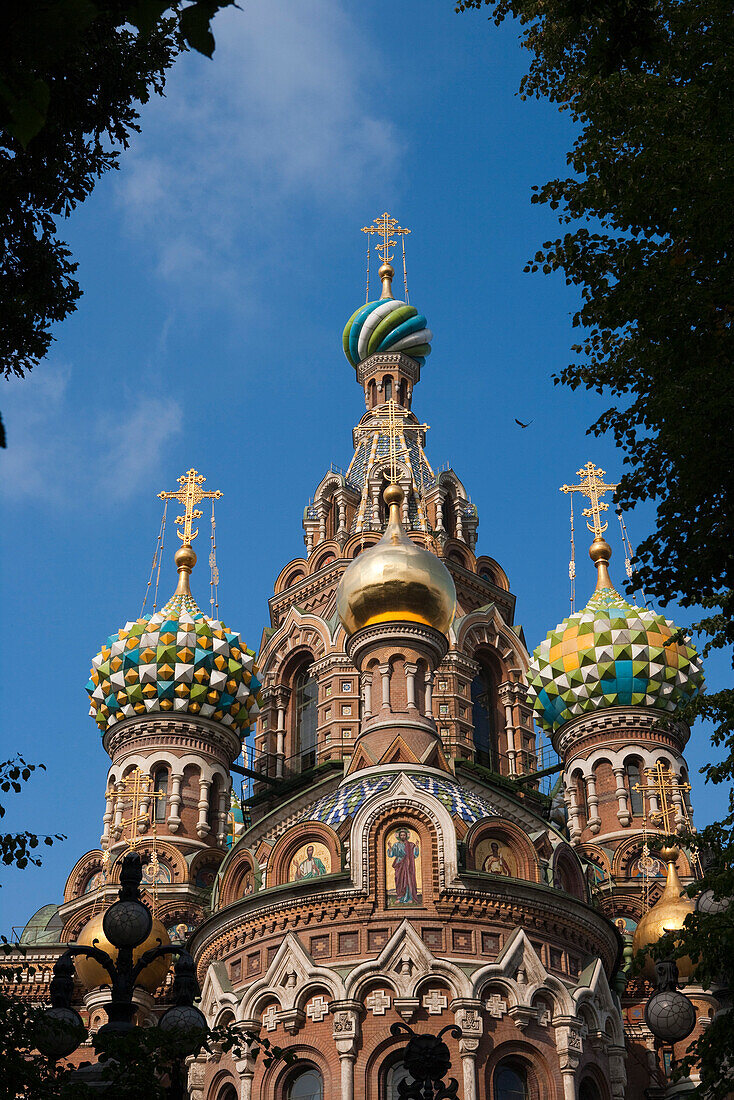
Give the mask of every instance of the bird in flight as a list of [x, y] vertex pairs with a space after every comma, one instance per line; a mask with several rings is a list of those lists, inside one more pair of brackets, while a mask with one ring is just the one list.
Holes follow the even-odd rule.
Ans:
[[530, 422], [524, 423], [520, 420], [516, 418], [514, 418], [517, 425], [524, 429], [531, 425], [535, 420], [531, 420]]

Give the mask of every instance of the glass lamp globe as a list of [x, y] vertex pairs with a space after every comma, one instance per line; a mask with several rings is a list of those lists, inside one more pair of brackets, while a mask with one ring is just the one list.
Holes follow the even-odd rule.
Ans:
[[202, 1012], [193, 1005], [177, 1005], [168, 1009], [161, 1018], [158, 1028], [171, 1039], [182, 1054], [192, 1054], [199, 1050], [204, 1040], [208, 1027], [206, 1019]]
[[692, 1033], [696, 1024], [696, 1011], [688, 997], [676, 990], [665, 990], [653, 994], [649, 999], [645, 1008], [645, 1020], [652, 1033], [660, 1040], [671, 1043], [682, 1041]]
[[116, 901], [105, 913], [103, 920], [103, 930], [106, 937], [112, 945], [118, 948], [135, 947], [144, 942], [152, 930], [153, 919], [151, 913], [143, 903], [137, 900]]
[[51, 1059], [56, 1060], [67, 1057], [85, 1040], [87, 1033], [79, 1013], [74, 1009], [67, 1007], [51, 1007], [40, 1015], [35, 1028], [35, 1044], [40, 1053]]

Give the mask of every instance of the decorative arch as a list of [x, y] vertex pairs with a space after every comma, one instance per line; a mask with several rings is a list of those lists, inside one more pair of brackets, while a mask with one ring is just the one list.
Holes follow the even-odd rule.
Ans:
[[520, 1067], [524, 1073], [527, 1086], [527, 1100], [561, 1100], [553, 1074], [546, 1060], [536, 1048], [517, 1040], [510, 1040], [497, 1044], [489, 1054], [485, 1068], [485, 1095], [493, 1100], [497, 1094], [495, 1090], [495, 1073], [503, 1064]]
[[[318, 821], [305, 821], [293, 826], [281, 835], [274, 846], [268, 862], [267, 875], [267, 886], [271, 887], [297, 881], [294, 873], [294, 861], [302, 862], [301, 855], [302, 849], [308, 861], [307, 850], [309, 846], [314, 846], [314, 860], [319, 859], [326, 868], [325, 872], [318, 871], [318, 867], [314, 868], [312, 878], [324, 873], [329, 874], [341, 870], [342, 860], [342, 847], [338, 836], [330, 826]], [[322, 856], [316, 853], [327, 851], [329, 857], [328, 862]]]
[[308, 575], [312, 575], [342, 556], [341, 548], [338, 542], [332, 539], [321, 543], [318, 546], [312, 553], [308, 562]]
[[588, 895], [586, 880], [577, 858], [568, 845], [559, 844], [554, 851], [552, 863], [552, 880], [554, 888], [560, 889], [586, 903]]
[[496, 587], [508, 592], [510, 588], [509, 580], [505, 572], [496, 560], [486, 555], [482, 555], [476, 559], [475, 569], [478, 575], [482, 576]]
[[[470, 829], [465, 840], [468, 869], [486, 871], [486, 860], [496, 858], [503, 859], [512, 873], [509, 877], [520, 878], [535, 882], [543, 882], [542, 870], [537, 852], [525, 832], [514, 823], [502, 818], [494, 818], [490, 820], [477, 821]], [[495, 843], [501, 845], [498, 856], [495, 855], [491, 845]], [[514, 863], [501, 853], [503, 847], [508, 849]], [[487, 873], [507, 874], [507, 871], [500, 870], [498, 865], [498, 869]]]

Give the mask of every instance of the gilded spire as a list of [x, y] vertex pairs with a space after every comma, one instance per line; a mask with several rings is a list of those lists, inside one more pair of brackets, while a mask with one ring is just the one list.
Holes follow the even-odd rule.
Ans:
[[587, 528], [595, 535], [588, 553], [597, 568], [597, 577], [596, 590], [613, 587], [608, 570], [609, 561], [612, 553], [610, 544], [602, 537], [608, 526], [607, 522], [602, 523], [601, 513], [608, 510], [609, 504], [601, 499], [606, 492], [616, 490], [617, 483], [604, 483], [605, 471], [590, 461], [576, 473], [580, 480], [580, 484], [574, 485], [564, 484], [559, 489], [566, 494], [579, 492], [590, 500], [590, 507], [584, 509], [582, 514], [587, 520]]

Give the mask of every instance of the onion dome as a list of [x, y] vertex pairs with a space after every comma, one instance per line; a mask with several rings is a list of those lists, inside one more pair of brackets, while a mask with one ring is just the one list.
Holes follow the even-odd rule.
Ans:
[[[105, 935], [103, 929], [103, 920], [106, 910], [92, 917], [80, 932], [76, 942], [82, 945], [98, 947], [104, 951], [116, 962], [118, 954], [118, 948], [112, 945]], [[92, 958], [80, 955], [75, 957], [75, 966], [80, 982], [89, 990], [110, 984], [110, 975], [101, 964]], [[141, 971], [140, 975], [136, 978], [136, 984], [152, 994], [161, 985], [171, 965], [171, 955], [165, 955], [156, 959]], [[149, 936], [139, 945], [133, 948], [133, 963], [137, 962], [145, 952], [155, 947], [168, 945], [171, 941], [165, 926], [154, 916]]]
[[350, 563], [342, 577], [337, 592], [337, 610], [344, 628], [351, 634], [364, 627], [381, 622], [410, 621], [422, 623], [447, 634], [454, 617], [456, 597], [453, 579], [443, 563], [432, 553], [419, 547], [404, 532], [399, 518], [404, 493], [398, 484], [391, 484], [385, 489], [384, 498], [390, 509], [387, 527], [380, 541], [374, 546], [364, 551]]
[[417, 360], [421, 366], [430, 353], [433, 334], [427, 326], [427, 319], [417, 308], [392, 296], [391, 280], [395, 272], [390, 264], [383, 264], [379, 270], [383, 285], [383, 294], [379, 300], [369, 302], [357, 309], [346, 324], [343, 335], [343, 346], [346, 357], [354, 367], [373, 354], [390, 351], [401, 352]]
[[91, 703], [90, 713], [95, 719], [102, 733], [124, 719], [151, 713], [188, 713], [220, 722], [245, 736], [259, 709], [259, 687], [253, 653], [223, 622], [209, 618], [200, 610], [190, 592], [188, 578], [197, 556], [189, 545], [183, 545], [174, 556], [180, 577], [176, 591], [160, 612], [138, 618], [110, 636], [92, 662], [91, 677], [86, 687]]
[[[639, 951], [648, 949], [656, 944], [665, 933], [678, 931], [682, 929], [687, 916], [694, 912], [695, 901], [685, 893], [677, 872], [676, 863], [679, 852], [676, 846], [661, 848], [661, 855], [668, 865], [666, 885], [660, 898], [641, 919], [634, 933], [633, 950], [635, 954]], [[690, 977], [695, 966], [689, 956], [675, 959], [681, 977]], [[654, 976], [654, 962], [649, 955], [645, 964], [645, 972], [648, 977]]]
[[529, 689], [538, 721], [545, 730], [554, 732], [570, 719], [609, 706], [646, 706], [671, 714], [696, 696], [703, 685], [701, 661], [694, 647], [680, 637], [674, 623], [656, 612], [634, 606], [623, 599], [612, 585], [607, 569], [612, 550], [603, 538], [597, 537], [588, 551], [598, 570], [596, 590], [583, 610], [564, 619], [534, 651], [528, 672]]

